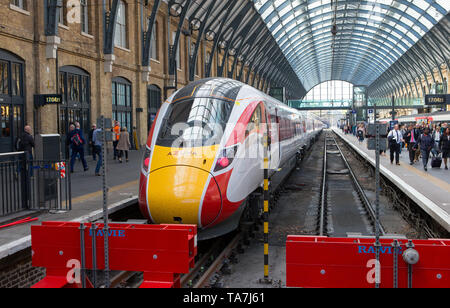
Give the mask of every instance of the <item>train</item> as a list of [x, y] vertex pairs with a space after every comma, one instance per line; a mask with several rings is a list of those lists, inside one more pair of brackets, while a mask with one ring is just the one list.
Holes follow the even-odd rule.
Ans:
[[150, 130], [141, 167], [139, 190], [139, 204], [141, 212], [150, 223], [161, 224], [188, 224], [197, 225], [199, 230], [199, 240], [212, 239], [231, 232], [239, 227], [240, 222], [255, 217], [261, 213], [261, 203], [256, 196], [261, 195], [264, 179], [263, 163], [265, 154], [269, 159], [271, 183], [274, 188], [281, 183], [295, 166], [302, 154], [312, 143], [324, 127], [324, 123], [315, 115], [293, 109], [260, 91], [250, 86], [235, 80], [224, 78], [210, 78], [194, 82], [179, 90], [163, 103]]
[[[450, 123], [450, 112], [448, 111], [446, 112], [441, 112], [422, 114], [416, 114], [405, 116], [400, 117], [396, 119], [400, 124], [409, 125], [423, 124], [428, 125], [433, 125], [435, 124], [440, 125], [443, 123]], [[385, 123], [389, 123], [392, 119], [381, 119], [380, 121]]]

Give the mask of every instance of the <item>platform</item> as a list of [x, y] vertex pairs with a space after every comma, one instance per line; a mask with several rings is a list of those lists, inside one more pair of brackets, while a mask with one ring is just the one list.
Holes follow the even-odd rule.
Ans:
[[[429, 172], [425, 172], [421, 161], [412, 166], [409, 163], [409, 153], [404, 148], [401, 158], [401, 166], [391, 165], [390, 160], [390, 154], [388, 150], [387, 156], [381, 156], [381, 173], [412, 199], [416, 203], [429, 215], [439, 223], [444, 228], [450, 232], [450, 171], [444, 169], [444, 166], [440, 169], [432, 169], [429, 165]], [[355, 136], [343, 134], [341, 130], [332, 129], [357, 152], [371, 164], [375, 167], [375, 151], [368, 151], [366, 142], [360, 144]]]
[[[102, 177], [95, 177], [95, 168], [96, 164], [91, 157], [86, 157], [90, 170], [83, 173], [81, 162], [76, 161], [75, 168], [75, 172], [72, 176], [72, 210], [68, 212], [54, 213], [47, 213], [37, 216], [39, 220], [35, 222], [4, 229], [0, 229], [0, 259], [7, 257], [25, 249], [31, 246], [31, 242], [30, 229], [31, 225], [37, 225], [44, 221], [57, 221], [90, 222], [102, 218], [102, 202], [103, 198], [102, 185]], [[130, 154], [130, 162], [121, 164], [109, 158], [107, 163], [109, 191], [108, 200], [110, 213], [116, 212], [137, 202], [138, 198], [138, 184], [139, 173], [142, 155], [142, 151], [132, 151]], [[0, 218], [0, 225], [5, 225], [10, 217]], [[27, 216], [32, 216], [33, 212], [26, 212]], [[18, 217], [12, 221], [18, 220], [22, 217]]]

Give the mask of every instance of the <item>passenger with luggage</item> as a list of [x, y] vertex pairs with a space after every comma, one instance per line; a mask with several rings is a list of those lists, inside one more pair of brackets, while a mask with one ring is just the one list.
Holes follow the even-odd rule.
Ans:
[[442, 156], [444, 160], [445, 166], [445, 170], [449, 170], [448, 167], [448, 160], [450, 157], [450, 128], [446, 128], [445, 132], [442, 134], [440, 142], [440, 149], [442, 153]]
[[440, 126], [436, 126], [434, 130], [432, 136], [432, 138], [435, 143], [433, 149], [433, 155], [434, 153], [436, 157], [437, 154], [439, 154], [440, 143], [441, 137], [441, 130]]

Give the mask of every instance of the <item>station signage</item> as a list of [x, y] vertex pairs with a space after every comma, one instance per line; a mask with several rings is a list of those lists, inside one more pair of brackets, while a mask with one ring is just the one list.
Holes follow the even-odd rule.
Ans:
[[274, 98], [284, 103], [285, 103], [286, 99], [286, 92], [284, 87], [272, 87], [269, 92], [269, 95]]
[[39, 107], [47, 105], [55, 105], [62, 104], [62, 95], [58, 94], [42, 94], [38, 95], [34, 95], [34, 98], [35, 106]]
[[450, 95], [448, 94], [438, 94], [436, 95], [426, 95], [425, 100], [425, 105], [450, 105]]

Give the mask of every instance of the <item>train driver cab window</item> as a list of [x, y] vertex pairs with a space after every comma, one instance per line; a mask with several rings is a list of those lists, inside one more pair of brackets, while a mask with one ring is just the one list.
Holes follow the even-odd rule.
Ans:
[[230, 101], [210, 97], [202, 98], [189, 99], [178, 102], [172, 103], [164, 118], [162, 126], [157, 142], [159, 146], [176, 147], [205, 146], [215, 145], [220, 143], [225, 129], [233, 108], [234, 104]]

